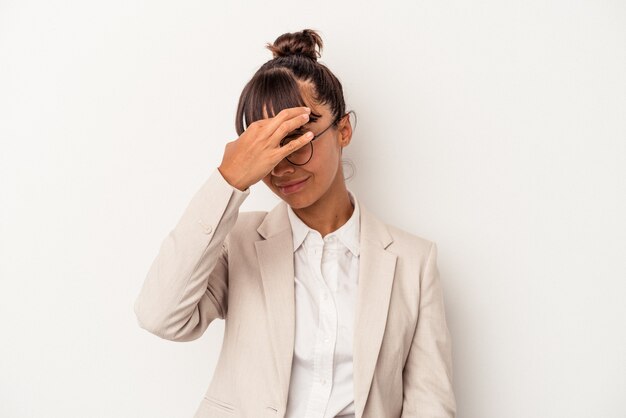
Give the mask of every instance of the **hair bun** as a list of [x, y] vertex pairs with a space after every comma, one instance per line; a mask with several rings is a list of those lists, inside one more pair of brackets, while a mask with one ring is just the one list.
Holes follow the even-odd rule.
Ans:
[[[305, 29], [299, 32], [289, 33], [285, 33], [281, 35], [275, 40], [273, 44], [266, 44], [266, 48], [272, 52], [274, 58], [283, 57], [294, 55], [301, 55], [316, 61], [321, 56], [320, 52], [323, 46], [322, 40], [319, 34], [315, 30]], [[319, 51], [315, 50], [317, 45]]]

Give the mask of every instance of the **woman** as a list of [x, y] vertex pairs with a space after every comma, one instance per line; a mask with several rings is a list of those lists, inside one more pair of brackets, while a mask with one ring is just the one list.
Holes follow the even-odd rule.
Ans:
[[[317, 62], [322, 46], [320, 35], [312, 30], [284, 34], [268, 47], [275, 57], [262, 66], [244, 88], [239, 101], [236, 122], [238, 138], [226, 144], [223, 160], [193, 197], [176, 226], [163, 241], [134, 306], [140, 327], [168, 340], [187, 341], [199, 338], [215, 318], [225, 319], [225, 331], [221, 353], [211, 382], [196, 412], [195, 417], [369, 417], [455, 417], [456, 406], [452, 388], [451, 338], [446, 324], [442, 291], [436, 262], [437, 244], [385, 223], [364, 207], [346, 187], [341, 161], [342, 149], [350, 143], [353, 131], [345, 107], [341, 83], [325, 66]], [[282, 200], [270, 211], [239, 211], [240, 206], [260, 179]]]

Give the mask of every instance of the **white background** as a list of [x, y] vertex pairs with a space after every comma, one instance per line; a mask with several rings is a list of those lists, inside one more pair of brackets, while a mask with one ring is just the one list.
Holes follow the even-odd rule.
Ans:
[[[318, 29], [325, 43], [321, 59], [343, 82], [348, 107], [359, 116], [351, 144], [344, 153], [358, 169], [348, 185], [369, 208], [387, 222], [437, 242], [448, 319], [453, 338], [455, 388], [459, 418], [626, 418], [626, 4], [622, 1], [523, 1], [317, 2], [0, 1], [0, 319], [0, 417], [191, 417], [209, 383], [221, 344], [223, 321], [215, 321], [199, 341], [171, 343], [139, 329], [132, 307], [151, 262], [194, 193], [221, 160], [225, 142], [235, 139], [234, 118], [240, 91], [259, 66], [272, 57], [264, 45], [283, 33], [309, 28]], [[269, 210], [279, 201], [262, 183], [256, 184], [241, 210]]]

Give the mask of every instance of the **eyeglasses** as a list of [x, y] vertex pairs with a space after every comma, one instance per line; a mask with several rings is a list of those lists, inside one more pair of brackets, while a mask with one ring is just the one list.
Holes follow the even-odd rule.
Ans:
[[[300, 165], [304, 165], [309, 162], [313, 154], [313, 146], [312, 142], [318, 138], [323, 134], [338, 121], [348, 114], [347, 113], [336, 119], [326, 128], [316, 135], [306, 144], [287, 156], [286, 159], [292, 164], [300, 166]], [[303, 135], [306, 131], [301, 129], [294, 131], [289, 135], [283, 138], [280, 143], [281, 148], [293, 140], [297, 139]]]

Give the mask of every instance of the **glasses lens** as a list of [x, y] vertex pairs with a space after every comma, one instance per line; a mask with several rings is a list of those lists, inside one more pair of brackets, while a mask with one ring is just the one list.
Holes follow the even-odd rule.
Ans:
[[[292, 153], [287, 156], [287, 160], [296, 165], [305, 164], [310, 158], [312, 154], [312, 144], [313, 143], [309, 142]], [[281, 146], [285, 146], [290, 142], [299, 138], [302, 135], [291, 135], [284, 138], [281, 143]]]

